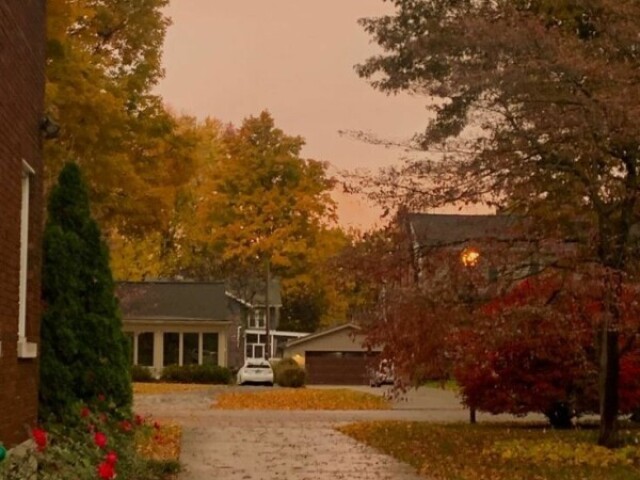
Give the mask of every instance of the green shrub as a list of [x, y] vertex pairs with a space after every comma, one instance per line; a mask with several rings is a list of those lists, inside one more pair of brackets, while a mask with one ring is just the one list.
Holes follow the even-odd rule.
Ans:
[[132, 381], [136, 382], [147, 383], [155, 381], [155, 380], [149, 368], [143, 366], [137, 365], [133, 365], [131, 368], [131, 375]]
[[122, 322], [114, 292], [114, 283], [109, 264], [109, 252], [96, 222], [91, 216], [88, 193], [79, 167], [72, 163], [66, 163], [48, 199], [48, 212], [43, 241], [42, 298], [45, 306], [41, 323], [40, 394], [40, 414], [42, 418], [61, 420], [68, 416], [78, 402], [89, 402], [102, 397], [108, 398], [119, 408], [129, 409], [132, 401], [132, 392], [129, 368], [129, 344], [122, 330]]
[[[134, 480], [159, 480], [172, 478], [167, 475], [179, 472], [180, 465], [177, 459], [166, 456], [160, 459], [152, 459], [150, 454], [145, 455], [143, 451], [149, 451], [149, 446], [156, 444], [163, 433], [147, 419], [129, 416], [129, 412], [113, 410], [109, 401], [105, 400], [90, 406], [76, 405], [75, 412], [68, 415], [64, 424], [60, 423], [50, 423], [41, 425], [31, 431], [32, 441], [24, 444], [19, 454], [10, 452], [5, 460], [0, 462], [0, 480], [23, 480], [28, 479], [49, 480], [95, 480], [99, 478], [113, 478]], [[103, 477], [98, 473], [100, 468], [107, 468], [110, 463], [113, 476], [107, 477], [107, 471]], [[97, 443], [98, 433], [106, 444], [101, 447]], [[115, 461], [109, 461], [107, 457], [115, 455]], [[167, 438], [162, 438], [162, 442], [166, 442]]]
[[228, 368], [214, 365], [187, 365], [183, 366], [171, 365], [164, 368], [160, 379], [165, 382], [176, 383], [216, 384], [229, 384], [232, 380], [231, 372]]
[[285, 387], [298, 388], [305, 385], [306, 375], [304, 369], [298, 365], [296, 361], [291, 358], [285, 358], [273, 366], [274, 370], [275, 382], [279, 385]]

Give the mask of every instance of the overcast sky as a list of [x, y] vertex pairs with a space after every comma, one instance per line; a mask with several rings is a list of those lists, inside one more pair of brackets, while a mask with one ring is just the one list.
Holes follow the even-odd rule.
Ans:
[[[334, 169], [375, 168], [395, 162], [403, 152], [370, 145], [339, 135], [338, 130], [365, 130], [390, 139], [408, 138], [425, 126], [427, 116], [423, 99], [403, 95], [389, 96], [376, 91], [356, 75], [353, 66], [378, 51], [356, 21], [362, 17], [377, 16], [391, 12], [389, 4], [378, 0], [172, 0], [167, 12], [173, 21], [166, 38], [164, 53], [165, 78], [157, 90], [174, 110], [203, 118], [209, 115], [238, 125], [246, 117], [267, 109], [272, 113], [278, 126], [287, 133], [304, 137], [307, 143], [303, 156], [330, 162]], [[362, 203], [339, 196], [341, 224], [367, 228], [377, 217], [377, 212]]]

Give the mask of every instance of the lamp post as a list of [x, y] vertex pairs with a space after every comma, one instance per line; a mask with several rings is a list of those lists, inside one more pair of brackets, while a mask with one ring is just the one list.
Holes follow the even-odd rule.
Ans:
[[[480, 254], [477, 249], [472, 247], [468, 247], [463, 250], [460, 256], [461, 262], [465, 268], [473, 268], [477, 266], [480, 259]], [[470, 405], [470, 423], [475, 424], [477, 420], [476, 417], [476, 409], [474, 405]], [[473, 295], [473, 287], [471, 287], [469, 295]]]
[[267, 258], [266, 263], [266, 277], [265, 300], [265, 306], [266, 310], [265, 315], [265, 332], [266, 336], [265, 351], [265, 359], [269, 360], [271, 356], [270, 323], [271, 325], [270, 302], [270, 285], [271, 281], [270, 264], [270, 260], [271, 259]]

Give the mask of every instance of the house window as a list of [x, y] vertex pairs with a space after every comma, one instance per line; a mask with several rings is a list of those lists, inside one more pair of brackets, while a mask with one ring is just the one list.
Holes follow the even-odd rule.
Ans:
[[498, 277], [499, 273], [497, 268], [494, 266], [489, 267], [488, 276], [489, 282], [490, 282], [494, 283], [498, 281]]
[[246, 339], [246, 345], [245, 350], [246, 358], [264, 358], [266, 335], [251, 334], [247, 334]]
[[183, 333], [183, 365], [195, 365], [199, 364], [199, 333]]
[[179, 333], [175, 333], [165, 332], [163, 335], [163, 366], [174, 365], [179, 365], [179, 349], [180, 337]]
[[135, 364], [134, 349], [134, 340], [135, 342], [134, 334], [131, 332], [125, 332], [125, 336], [127, 340], [127, 346], [129, 353], [129, 360], [131, 364]]
[[154, 347], [154, 336], [153, 332], [146, 332], [138, 334], [138, 365], [153, 367]]
[[203, 333], [203, 347], [202, 362], [203, 364], [218, 365], [218, 333]]
[[265, 311], [261, 309], [257, 309], [252, 312], [249, 322], [249, 328], [265, 328], [266, 324], [266, 318]]

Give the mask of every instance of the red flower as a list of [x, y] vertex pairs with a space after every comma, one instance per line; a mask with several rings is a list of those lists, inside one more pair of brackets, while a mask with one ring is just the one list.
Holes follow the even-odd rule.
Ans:
[[81, 410], [80, 415], [83, 419], [84, 418], [88, 417], [91, 413], [90, 409], [88, 407], [84, 406]]
[[134, 418], [134, 421], [137, 426], [142, 425], [144, 421], [141, 415], [136, 414]]
[[111, 465], [115, 465], [117, 463], [118, 459], [117, 453], [113, 451], [110, 451], [105, 457], [105, 462]]
[[116, 474], [114, 465], [107, 461], [103, 461], [97, 466], [98, 474], [99, 478], [105, 480], [110, 480], [114, 478]]
[[157, 430], [161, 429], [160, 428], [160, 425], [156, 420], [153, 425], [153, 427]]
[[99, 401], [104, 402], [106, 398], [104, 394], [99, 394], [98, 397], [97, 397]]
[[104, 448], [107, 444], [107, 437], [104, 433], [100, 432], [96, 432], [94, 436], [94, 444], [100, 448]]
[[47, 434], [45, 430], [40, 428], [32, 428], [32, 435], [33, 439], [37, 446], [37, 450], [41, 452], [46, 448], [47, 444]]
[[133, 426], [130, 421], [126, 420], [124, 420], [120, 422], [120, 429], [124, 432], [129, 432], [132, 430]]

